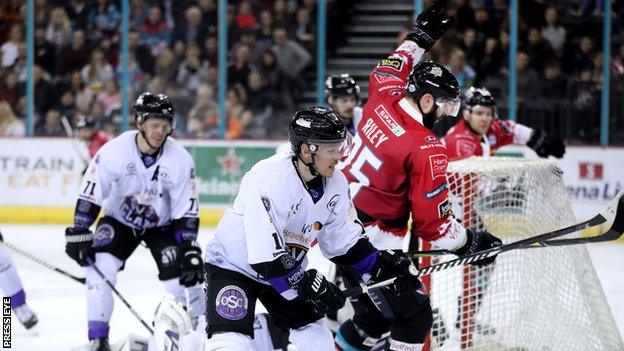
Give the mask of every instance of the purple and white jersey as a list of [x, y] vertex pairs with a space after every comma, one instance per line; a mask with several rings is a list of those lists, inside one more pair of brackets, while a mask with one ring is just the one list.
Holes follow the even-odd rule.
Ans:
[[[340, 171], [335, 171], [332, 177], [327, 179], [323, 194], [314, 202], [311, 194], [307, 191], [299, 177], [291, 159], [294, 154], [279, 153], [257, 163], [243, 178], [239, 191], [232, 208], [227, 210], [219, 223], [215, 237], [207, 244], [205, 261], [217, 266], [244, 274], [257, 281], [268, 284], [250, 265], [273, 261], [281, 257], [282, 261], [291, 263], [293, 267], [300, 262], [304, 270], [307, 264], [306, 254], [316, 240], [323, 255], [328, 259], [345, 254], [362, 236], [362, 230], [348, 192], [348, 185], [345, 177]], [[297, 295], [293, 288], [280, 293], [287, 299], [294, 299]]]
[[198, 217], [198, 196], [194, 163], [189, 153], [173, 138], [168, 137], [160, 151], [155, 162], [149, 167], [145, 167], [136, 140], [138, 131], [129, 131], [120, 135], [103, 146], [91, 161], [83, 179], [78, 198], [103, 207], [105, 215], [113, 217], [122, 223], [138, 230], [167, 225], [173, 220], [183, 217]]

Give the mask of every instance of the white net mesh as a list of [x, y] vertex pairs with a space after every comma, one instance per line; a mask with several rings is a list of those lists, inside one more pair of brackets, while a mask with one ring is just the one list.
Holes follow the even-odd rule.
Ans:
[[[574, 246], [515, 250], [500, 255], [494, 264], [486, 267], [458, 267], [436, 273], [424, 279], [430, 290], [434, 315], [430, 350], [624, 350], [623, 344], [585, 247], [581, 245]], [[449, 196], [455, 215], [468, 228], [488, 231], [498, 236], [506, 243], [557, 229], [574, 223], [575, 219], [566, 198], [561, 172], [552, 161], [511, 158], [496, 158], [489, 160], [472, 158], [450, 163], [448, 170]], [[424, 264], [443, 262], [445, 258], [424, 259]]]

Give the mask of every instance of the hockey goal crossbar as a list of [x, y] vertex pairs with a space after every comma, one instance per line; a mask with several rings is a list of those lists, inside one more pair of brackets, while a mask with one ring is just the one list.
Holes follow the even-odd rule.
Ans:
[[[482, 251], [419, 269], [415, 269], [412, 273], [414, 277], [420, 277], [461, 265], [468, 264], [488, 258], [510, 250], [591, 243], [615, 240], [624, 234], [624, 189], [622, 189], [609, 204], [598, 214], [592, 218], [583, 222], [550, 232], [534, 236]], [[372, 289], [383, 287], [392, 284], [397, 277], [368, 285], [362, 284], [357, 287], [350, 288], [343, 291], [346, 297], [352, 297], [366, 293]], [[599, 234], [587, 237], [573, 238], [568, 239], [560, 237], [575, 233], [587, 229], [600, 226], [611, 221], [613, 220], [612, 225], [606, 230], [601, 230]], [[446, 254], [451, 253], [446, 250], [434, 250], [426, 252], [415, 252], [409, 253], [416, 256]]]

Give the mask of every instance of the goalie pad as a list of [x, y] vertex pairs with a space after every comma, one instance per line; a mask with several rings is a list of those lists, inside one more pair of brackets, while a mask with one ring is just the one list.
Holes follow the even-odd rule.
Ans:
[[167, 294], [162, 297], [156, 309], [154, 317], [154, 326], [163, 330], [167, 330], [175, 332], [176, 334], [183, 335], [187, 334], [194, 329], [190, 314], [183, 306], [182, 304], [171, 295]]

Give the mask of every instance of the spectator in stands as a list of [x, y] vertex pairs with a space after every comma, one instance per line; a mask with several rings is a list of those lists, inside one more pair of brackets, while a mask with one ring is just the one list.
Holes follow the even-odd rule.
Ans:
[[248, 92], [248, 97], [246, 107], [253, 117], [246, 129], [245, 136], [251, 138], [266, 138], [269, 121], [273, 115], [274, 108], [278, 98], [276, 93], [267, 88], [265, 79], [259, 71], [254, 70], [250, 72], [247, 78]]
[[485, 37], [489, 37], [496, 36], [498, 32], [498, 23], [491, 18], [489, 13], [485, 7], [480, 7], [475, 10], [475, 28], [480, 37], [483, 36], [483, 41]]
[[87, 23], [89, 30], [107, 31], [112, 32], [117, 30], [120, 22], [120, 13], [114, 1], [110, 0], [97, 0], [90, 10], [87, 17]]
[[171, 29], [163, 18], [161, 8], [157, 5], [153, 5], [149, 8], [149, 12], [148, 16], [138, 28], [142, 43], [152, 48], [152, 56], [159, 56], [166, 48], [170, 39], [171, 33]]
[[464, 52], [466, 56], [466, 63], [472, 67], [476, 69], [480, 64], [482, 58], [483, 52], [483, 48], [477, 40], [477, 34], [474, 28], [469, 27], [462, 33], [462, 37], [461, 42], [459, 46]]
[[468, 0], [455, 0], [456, 10], [456, 17], [455, 15], [456, 22], [455, 26], [457, 30], [465, 32], [466, 29], [472, 27], [476, 25], [475, 16], [475, 12], [473, 8]]
[[200, 45], [203, 43], [208, 31], [206, 26], [202, 25], [202, 13], [199, 7], [195, 6], [191, 6], [186, 9], [185, 16], [186, 21], [181, 23], [176, 23], [173, 33], [172, 40], [174, 41], [180, 40], [187, 44], [193, 43]]
[[316, 48], [315, 49], [316, 41], [316, 27], [311, 20], [310, 15], [310, 11], [306, 8], [299, 8], [296, 13], [296, 20], [293, 28], [294, 34], [294, 38], [310, 53], [314, 53]]
[[202, 49], [202, 61], [206, 61], [210, 66], [216, 66], [218, 63], [218, 42], [217, 37], [213, 35], [209, 35], [204, 41]]
[[549, 102], [555, 100], [561, 101], [566, 97], [567, 87], [567, 79], [563, 75], [560, 67], [561, 65], [559, 60], [555, 58], [551, 58], [545, 62], [544, 69], [544, 78], [541, 84], [541, 92], [540, 97], [544, 100]]
[[175, 81], [177, 74], [177, 67], [174, 52], [167, 48], [156, 58], [155, 70], [155, 74], [163, 79], [168, 82]]
[[240, 84], [246, 88], [247, 86], [247, 77], [250, 71], [250, 66], [249, 62], [250, 58], [250, 48], [245, 45], [240, 45], [236, 50], [234, 57], [234, 62], [228, 66], [228, 85]]
[[565, 28], [558, 23], [558, 15], [556, 7], [551, 6], [546, 9], [545, 16], [545, 25], [542, 27], [541, 32], [543, 38], [550, 43], [550, 44], [559, 58], [561, 58], [563, 53], [563, 49], [566, 42], [566, 32]]
[[46, 31], [46, 39], [51, 43], [55, 45], [57, 49], [60, 49], [69, 43], [71, 36], [72, 32], [71, 23], [67, 14], [62, 7], [56, 7], [52, 9], [50, 16], [49, 24]]
[[466, 63], [466, 59], [464, 51], [458, 47], [452, 49], [449, 55], [447, 63], [445, 66], [455, 77], [458, 81], [460, 90], [462, 91], [473, 85], [476, 77], [476, 73], [473, 67], [472, 67]]
[[144, 0], [131, 0], [130, 19], [130, 27], [135, 28], [139, 27], [147, 18], [149, 14], [149, 8], [146, 4]]
[[93, 117], [95, 120], [96, 124], [101, 125], [105, 124], [107, 118], [104, 114], [104, 108], [101, 102], [95, 99], [94, 99], [91, 104], [88, 110], [88, 115]]
[[530, 103], [536, 99], [541, 89], [541, 84], [538, 73], [529, 65], [529, 56], [527, 52], [523, 51], [518, 51], [516, 58], [517, 74], [517, 87], [518, 101], [521, 102]]
[[149, 74], [154, 74], [154, 64], [155, 60], [153, 56], [151, 55], [150, 48], [140, 42], [140, 35], [138, 31], [134, 29], [130, 29], [128, 36], [128, 41], [129, 51], [134, 54], [134, 56], [141, 70]]
[[299, 93], [305, 85], [302, 75], [303, 71], [310, 63], [312, 59], [310, 54], [298, 43], [288, 38], [287, 30], [281, 26], [274, 29], [273, 34], [275, 44], [272, 49], [276, 56], [278, 65], [281, 69], [289, 78], [292, 89], [295, 94]]
[[16, 105], [20, 96], [23, 95], [23, 89], [21, 89], [18, 80], [17, 74], [13, 71], [5, 70], [5, 74], [0, 74], [0, 101], [5, 101], [13, 107]]
[[50, 81], [50, 76], [44, 71], [43, 71], [39, 65], [33, 65], [34, 102], [35, 110], [41, 114], [45, 114], [51, 106], [55, 104], [58, 97], [53, 86]]
[[268, 46], [268, 47], [272, 46], [273, 42], [272, 33], [274, 28], [273, 23], [273, 16], [271, 11], [265, 9], [260, 12], [259, 16], [260, 24], [257, 37], [258, 42]]
[[270, 47], [270, 45], [266, 45], [266, 43], [260, 43], [256, 41], [256, 33], [254, 30], [246, 29], [240, 31], [240, 39], [238, 43], [232, 48], [232, 52], [237, 52], [239, 46], [246, 46], [249, 48], [250, 52], [249, 62], [251, 66], [256, 67], [259, 63], [262, 52]]
[[611, 61], [611, 65], [612, 73], [620, 77], [624, 76], [624, 43], [621, 43], [617, 51], [614, 50], [614, 54]]
[[273, 4], [273, 19], [274, 29], [278, 27], [283, 28], [287, 30], [291, 28], [292, 24], [292, 18], [288, 11], [285, 0], [275, 0]]
[[228, 89], [226, 105], [227, 115], [227, 126], [226, 139], [238, 139], [242, 137], [246, 127], [250, 122], [252, 118], [251, 113], [245, 109], [245, 104], [247, 100], [247, 96], [244, 89], [241, 85], [237, 84], [232, 86]]
[[110, 116], [113, 110], [121, 108], [121, 95], [118, 83], [115, 78], [111, 78], [105, 82], [103, 90], [99, 93], [97, 95], [96, 99], [102, 104], [104, 111], [104, 115]]
[[[87, 30], [87, 20], [91, 7], [88, 5], [86, 0], [70, 0], [65, 2], [66, 3], [64, 8], [69, 18], [72, 23], [74, 29]], [[37, 6], [37, 11], [39, 11], [39, 8]]]
[[66, 137], [67, 133], [62, 126], [61, 121], [61, 116], [62, 116], [58, 108], [50, 108], [47, 112], [43, 121], [39, 121], [39, 122], [35, 127], [35, 136], [45, 136]]
[[202, 22], [207, 29], [209, 33], [215, 33], [217, 24], [217, 5], [216, 0], [198, 0], [198, 6], [202, 13]]
[[17, 137], [24, 136], [26, 131], [24, 123], [18, 119], [14, 112], [10, 104], [6, 101], [0, 99], [0, 137]]
[[96, 48], [91, 54], [89, 64], [85, 65], [81, 71], [82, 78], [85, 84], [98, 92], [105, 82], [114, 77], [114, 72], [112, 66], [107, 62], [105, 60], [103, 52]]
[[250, 5], [249, 1], [244, 0], [239, 3], [239, 7], [235, 17], [236, 24], [239, 28], [244, 29], [244, 28], [255, 29], [258, 27], [258, 23], [252, 11], [251, 5]]
[[57, 74], [63, 76], [74, 71], [80, 71], [88, 61], [90, 52], [86, 45], [85, 38], [85, 32], [81, 30], [76, 30], [73, 35], [72, 42], [71, 44], [62, 49], [56, 58], [57, 66]]
[[74, 71], [69, 75], [68, 82], [68, 88], [74, 93], [76, 104], [76, 108], [81, 111], [87, 111], [94, 97], [92, 89], [84, 84], [82, 77], [79, 71]]
[[261, 61], [259, 67], [259, 71], [265, 79], [267, 88], [277, 93], [280, 98], [281, 106], [284, 110], [291, 111], [294, 107], [294, 100], [291, 92], [288, 88], [288, 79], [286, 75], [277, 64], [277, 59], [272, 50], [265, 50], [261, 56]]
[[22, 28], [19, 24], [15, 24], [10, 27], [9, 36], [8, 40], [0, 47], [0, 55], [2, 59], [0, 63], [1, 67], [8, 67], [13, 65], [18, 57], [19, 51], [19, 45], [23, 42], [22, 33]]
[[214, 95], [214, 89], [208, 85], [203, 84], [198, 88], [195, 103], [189, 112], [187, 126], [187, 135], [193, 137], [205, 137], [212, 138], [218, 136], [218, 107]]
[[37, 25], [35, 29], [35, 40], [34, 56], [35, 54], [34, 62], [40, 65], [44, 70], [53, 75], [57, 74], [56, 73], [56, 67], [55, 63], [56, 59], [56, 49], [54, 45], [47, 41], [46, 36], [45, 37], [46, 31], [45, 26], [41, 25]]
[[68, 89], [61, 92], [59, 102], [56, 107], [60, 112], [61, 116], [72, 116], [76, 109], [75, 101], [75, 97], [74, 92]]
[[532, 27], [528, 29], [527, 42], [524, 49], [529, 56], [530, 66], [539, 73], [543, 71], [544, 62], [549, 59], [556, 56], [555, 52], [549, 42], [543, 39], [541, 35], [541, 31], [536, 27]]
[[594, 43], [593, 39], [589, 36], [583, 36], [580, 40], [578, 45], [578, 49], [573, 52], [571, 59], [564, 61], [569, 63], [567, 71], [577, 73], [583, 70], [590, 68], [591, 64], [591, 58], [594, 51]]
[[201, 74], [202, 66], [201, 58], [200, 57], [201, 53], [198, 45], [194, 43], [190, 43], [186, 49], [185, 59], [180, 63], [177, 76], [177, 84], [188, 93], [194, 93], [203, 82], [203, 78]]

